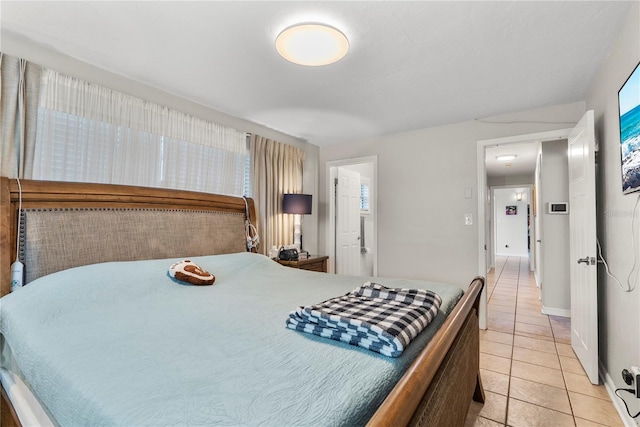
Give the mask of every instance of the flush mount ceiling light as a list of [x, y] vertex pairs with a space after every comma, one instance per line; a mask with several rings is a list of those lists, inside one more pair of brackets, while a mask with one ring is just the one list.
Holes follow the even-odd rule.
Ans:
[[517, 156], [518, 155], [509, 154], [511, 155], [506, 155], [496, 156], [496, 160], [501, 161], [505, 161], [514, 160]]
[[348, 40], [344, 34], [335, 28], [321, 24], [300, 24], [288, 28], [281, 32], [276, 39], [276, 49], [281, 56], [289, 61], [300, 65], [309, 66], [321, 66], [331, 64], [337, 62], [345, 56], [349, 48], [349, 44]]

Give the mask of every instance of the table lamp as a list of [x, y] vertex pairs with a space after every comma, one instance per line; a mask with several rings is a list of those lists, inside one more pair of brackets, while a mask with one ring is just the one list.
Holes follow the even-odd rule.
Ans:
[[283, 212], [287, 214], [295, 214], [294, 223], [294, 245], [301, 251], [301, 215], [312, 214], [312, 195], [306, 194], [284, 194], [283, 199]]

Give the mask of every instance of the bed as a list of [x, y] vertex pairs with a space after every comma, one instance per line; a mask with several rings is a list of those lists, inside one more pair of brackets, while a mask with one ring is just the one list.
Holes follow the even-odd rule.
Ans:
[[[463, 292], [455, 286], [431, 282], [375, 278], [387, 286], [432, 289], [444, 298], [436, 319], [397, 358], [391, 358], [357, 347], [284, 328], [287, 313], [298, 305], [311, 304], [349, 291], [367, 279], [288, 269], [261, 255], [246, 252], [245, 219], [256, 217], [252, 201], [234, 197], [170, 190], [111, 185], [30, 181], [23, 180], [20, 242], [27, 286], [3, 299], [3, 350], [2, 425], [21, 425], [22, 401], [32, 399], [35, 408], [58, 425], [102, 424], [113, 425], [372, 425], [463, 425], [471, 400], [485, 401], [479, 373], [478, 303], [484, 280], [476, 277]], [[17, 181], [0, 177], [0, 290], [3, 296], [10, 292], [10, 266], [16, 256], [19, 195]], [[187, 256], [217, 276], [212, 287], [181, 286], [167, 276], [168, 265]], [[115, 276], [123, 272], [115, 284], [102, 278]], [[125, 346], [126, 339], [138, 344]]]

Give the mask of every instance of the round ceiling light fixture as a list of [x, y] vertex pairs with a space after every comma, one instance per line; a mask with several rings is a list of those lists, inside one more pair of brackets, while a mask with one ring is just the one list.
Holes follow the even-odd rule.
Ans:
[[335, 28], [322, 24], [299, 24], [287, 28], [280, 33], [276, 39], [276, 50], [285, 59], [296, 64], [307, 66], [319, 66], [328, 65], [337, 62], [345, 56], [349, 49], [349, 42], [346, 36], [340, 31]]

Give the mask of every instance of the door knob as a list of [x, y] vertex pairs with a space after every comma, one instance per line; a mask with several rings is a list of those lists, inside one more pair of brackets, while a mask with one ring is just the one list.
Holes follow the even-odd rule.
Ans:
[[596, 262], [595, 257], [585, 257], [577, 260], [577, 262], [578, 264], [583, 263], [587, 265], [595, 265]]

